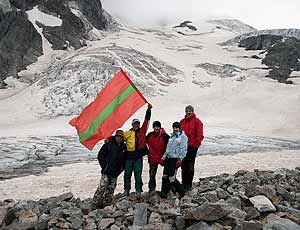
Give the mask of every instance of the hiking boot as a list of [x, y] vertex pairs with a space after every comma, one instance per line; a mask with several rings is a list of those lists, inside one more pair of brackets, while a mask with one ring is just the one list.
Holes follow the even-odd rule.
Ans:
[[125, 197], [128, 197], [129, 195], [129, 191], [127, 190], [126, 189], [123, 193], [124, 198]]
[[156, 194], [156, 190], [149, 190], [148, 194], [151, 196], [155, 194]]
[[141, 192], [136, 192], [134, 196], [135, 196], [136, 199], [141, 199]]

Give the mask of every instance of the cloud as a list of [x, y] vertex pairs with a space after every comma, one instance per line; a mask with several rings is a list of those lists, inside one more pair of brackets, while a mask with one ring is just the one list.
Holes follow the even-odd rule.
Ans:
[[107, 9], [112, 15], [132, 24], [144, 26], [167, 23], [177, 23], [182, 20], [194, 20], [206, 18], [233, 18], [238, 19], [256, 28], [261, 29], [288, 28], [300, 28], [300, 13], [299, 15], [300, 4], [300, 0], [254, 0], [250, 1], [232, 0], [220, 1], [222, 0], [185, 0], [150, 0], [102, 0], [103, 8]]

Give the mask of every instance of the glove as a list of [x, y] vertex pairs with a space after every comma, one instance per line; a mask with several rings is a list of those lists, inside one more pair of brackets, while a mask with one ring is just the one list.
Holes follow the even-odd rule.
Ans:
[[164, 166], [164, 161], [165, 160], [161, 159], [159, 164], [162, 166]]
[[177, 160], [176, 164], [176, 168], [177, 170], [180, 166], [181, 167], [182, 162], [180, 161], [182, 160]]

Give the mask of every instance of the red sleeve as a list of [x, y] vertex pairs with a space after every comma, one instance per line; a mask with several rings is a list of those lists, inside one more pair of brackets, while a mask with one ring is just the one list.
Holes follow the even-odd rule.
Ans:
[[203, 132], [203, 123], [199, 120], [201, 119], [196, 119], [196, 134], [195, 141], [198, 148], [200, 146], [203, 139], [204, 139]]

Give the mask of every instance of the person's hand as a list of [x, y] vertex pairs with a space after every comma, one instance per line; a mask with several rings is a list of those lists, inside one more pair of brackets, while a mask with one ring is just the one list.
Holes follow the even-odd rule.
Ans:
[[176, 168], [177, 170], [180, 166], [181, 168], [182, 161], [181, 160], [177, 160], [176, 164]]
[[161, 159], [159, 164], [162, 166], [164, 166], [164, 161], [165, 160]]
[[151, 111], [152, 107], [152, 106], [149, 102], [148, 105], [148, 109], [150, 109]]

